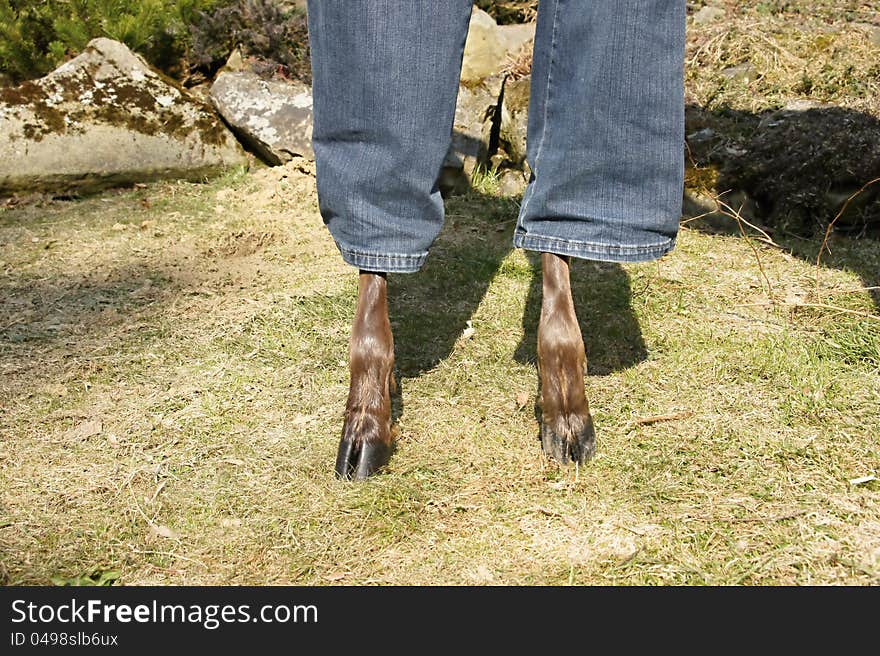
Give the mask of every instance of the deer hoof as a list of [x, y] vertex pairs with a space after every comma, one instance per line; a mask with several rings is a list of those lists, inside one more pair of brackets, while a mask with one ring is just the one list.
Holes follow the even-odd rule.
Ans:
[[541, 427], [541, 437], [543, 449], [546, 456], [555, 460], [562, 465], [571, 462], [583, 464], [592, 458], [595, 452], [595, 431], [591, 417], [588, 413], [586, 416], [572, 415], [558, 419], [550, 424], [542, 422]]
[[366, 479], [374, 474], [389, 462], [392, 450], [390, 446], [382, 442], [362, 442], [345, 435], [340, 442], [335, 469], [337, 478], [344, 480], [353, 480], [357, 481]]

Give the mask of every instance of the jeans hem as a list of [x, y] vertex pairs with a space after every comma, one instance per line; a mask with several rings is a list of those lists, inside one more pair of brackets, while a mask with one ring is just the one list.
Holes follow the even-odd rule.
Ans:
[[414, 273], [420, 270], [424, 263], [428, 252], [418, 254], [378, 253], [349, 248], [335, 242], [345, 262], [362, 270], [390, 273]]
[[513, 241], [515, 247], [533, 251], [546, 252], [588, 260], [612, 262], [642, 262], [658, 259], [672, 250], [677, 240], [673, 237], [659, 243], [647, 245], [632, 245], [606, 244], [562, 239], [554, 237], [516, 233]]

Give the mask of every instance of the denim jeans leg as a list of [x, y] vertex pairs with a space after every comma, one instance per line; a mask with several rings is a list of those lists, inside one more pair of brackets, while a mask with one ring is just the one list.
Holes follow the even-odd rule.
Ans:
[[415, 272], [422, 266], [430, 246], [442, 227], [444, 208], [437, 182], [441, 166], [450, 144], [463, 52], [473, 0], [308, 0], [308, 19], [312, 57], [314, 113], [313, 142], [316, 160], [318, 196], [321, 214], [345, 261], [361, 269], [380, 272]]
[[516, 247], [594, 260], [615, 261], [640, 261], [658, 258], [673, 248], [680, 220], [684, 167], [684, 122], [683, 65], [685, 42], [685, 0], [540, 0], [532, 76], [526, 156], [533, 172], [522, 203], [514, 237]]

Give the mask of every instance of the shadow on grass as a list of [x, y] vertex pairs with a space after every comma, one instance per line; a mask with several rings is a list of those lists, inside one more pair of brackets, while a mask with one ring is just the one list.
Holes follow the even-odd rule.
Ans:
[[[588, 375], [608, 375], [634, 366], [648, 358], [640, 327], [631, 305], [632, 296], [629, 276], [621, 265], [612, 263], [576, 261], [571, 266], [572, 291], [587, 355]], [[516, 351], [515, 358], [520, 363], [535, 362], [538, 320], [540, 316], [542, 279], [539, 253], [527, 252], [534, 273], [529, 289], [523, 320], [523, 337]]]
[[[862, 187], [880, 176], [880, 121], [872, 115], [851, 109], [806, 102], [779, 110], [754, 113], [726, 108], [710, 110], [691, 104], [686, 109], [689, 161], [688, 186], [713, 188], [750, 221], [758, 224], [783, 248], [808, 262], [815, 263], [828, 225], [836, 218], [834, 234], [853, 238], [828, 250], [822, 257], [822, 266], [849, 269], [857, 273], [870, 292], [876, 307], [880, 310], [880, 269], [876, 257], [858, 247], [862, 237], [880, 238], [880, 182]], [[732, 217], [711, 215], [702, 220], [691, 222], [689, 226], [711, 233], [741, 234], [736, 222]], [[684, 212], [686, 216], [702, 215], [709, 208], [696, 206], [686, 198]]]
[[[512, 233], [519, 206], [515, 200], [472, 193], [447, 201], [448, 215], [446, 226], [434, 246], [423, 270], [416, 274], [390, 276], [389, 281], [390, 308], [398, 372], [401, 378], [414, 378], [433, 368], [450, 355], [456, 341], [467, 327], [504, 260], [512, 250]], [[647, 355], [640, 328], [632, 308], [629, 276], [620, 265], [575, 260], [572, 264], [572, 289], [587, 353], [590, 374], [605, 375], [628, 368], [644, 360]], [[542, 277], [539, 253], [527, 252], [531, 273], [523, 319], [523, 337], [515, 352], [514, 361], [524, 364], [536, 362], [537, 323], [540, 315]]]
[[177, 286], [165, 270], [144, 265], [131, 265], [102, 276], [100, 272], [89, 276], [30, 279], [16, 281], [11, 284], [0, 284], [0, 342], [7, 345], [24, 344], [33, 346], [63, 339], [68, 347], [80, 342], [71, 338], [78, 335], [93, 339], [110, 325], [139, 312], [153, 303], [167, 291]]

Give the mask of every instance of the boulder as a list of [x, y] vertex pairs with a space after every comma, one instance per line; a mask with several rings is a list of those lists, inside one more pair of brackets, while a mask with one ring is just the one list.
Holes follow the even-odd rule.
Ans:
[[498, 25], [497, 29], [502, 42], [506, 48], [508, 56], [513, 56], [520, 52], [525, 45], [534, 41], [536, 30], [536, 22], [529, 23]]
[[503, 83], [503, 76], [493, 76], [471, 86], [460, 85], [453, 128], [452, 143], [444, 162], [441, 178], [441, 187], [446, 191], [466, 189], [472, 175], [478, 165], [487, 166], [494, 122]]
[[509, 79], [505, 82], [501, 113], [499, 136], [500, 144], [505, 151], [511, 164], [518, 167], [524, 164], [526, 157], [526, 142], [528, 122], [528, 108], [530, 93], [530, 75], [517, 79]]
[[461, 81], [466, 84], [478, 82], [483, 79], [500, 73], [506, 62], [508, 47], [494, 19], [487, 13], [474, 6], [470, 21], [468, 33], [464, 49], [461, 74]]
[[312, 133], [312, 97], [310, 87], [298, 81], [266, 80], [251, 71], [243, 70], [236, 72], [223, 71], [217, 77], [211, 89], [211, 97], [217, 110], [244, 143], [270, 165], [279, 165], [291, 160], [295, 155], [314, 159], [311, 141]]
[[45, 191], [56, 193], [96, 190], [107, 187], [168, 178], [200, 179], [248, 162], [246, 154], [210, 108], [152, 69], [123, 44], [103, 37], [90, 42], [81, 54], [40, 79], [0, 90], [0, 194], [21, 191]]

